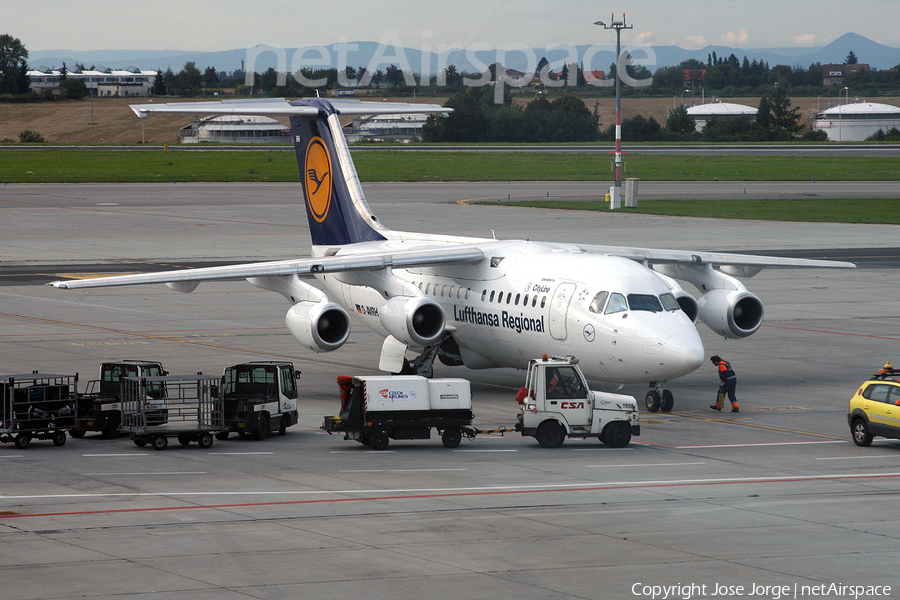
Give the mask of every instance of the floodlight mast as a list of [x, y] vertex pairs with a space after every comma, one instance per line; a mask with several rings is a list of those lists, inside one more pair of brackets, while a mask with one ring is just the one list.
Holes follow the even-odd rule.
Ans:
[[593, 24], [601, 26], [605, 29], [614, 29], [617, 35], [616, 50], [616, 114], [614, 163], [615, 167], [615, 182], [614, 193], [611, 199], [611, 209], [620, 208], [622, 199], [622, 173], [623, 155], [621, 147], [621, 78], [620, 74], [621, 38], [621, 30], [626, 29], [633, 29], [633, 25], [626, 25], [624, 12], [620, 20], [616, 20], [614, 12], [608, 25], [602, 21], [597, 21]]

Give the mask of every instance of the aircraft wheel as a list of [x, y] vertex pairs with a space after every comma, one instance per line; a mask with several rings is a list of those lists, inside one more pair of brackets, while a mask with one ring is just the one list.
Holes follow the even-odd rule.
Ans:
[[557, 421], [551, 419], [540, 424], [535, 434], [535, 437], [541, 446], [547, 448], [556, 448], [561, 446], [565, 440], [566, 434], [565, 428]]
[[660, 409], [664, 412], [669, 412], [673, 409], [674, 405], [674, 397], [671, 391], [667, 390], [663, 390], [660, 402]]
[[646, 407], [649, 412], [657, 412], [660, 407], [660, 394], [655, 390], [651, 390], [646, 393], [645, 399], [645, 403]]

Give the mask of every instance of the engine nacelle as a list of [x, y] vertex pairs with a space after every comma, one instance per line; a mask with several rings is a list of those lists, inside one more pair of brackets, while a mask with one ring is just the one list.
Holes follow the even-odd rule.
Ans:
[[695, 325], [697, 321], [700, 313], [699, 306], [697, 300], [690, 294], [682, 290], [680, 291], [673, 292], [674, 297], [682, 310]]
[[734, 290], [714, 289], [701, 296], [698, 303], [700, 320], [718, 334], [726, 338], [744, 338], [756, 332], [762, 323], [764, 310], [761, 302], [758, 297], [745, 290], [738, 291]]
[[350, 318], [348, 313], [342, 306], [329, 302], [308, 302], [304, 301], [293, 305], [286, 314], [285, 321], [286, 326], [290, 333], [306, 347], [316, 352], [326, 352], [338, 349], [347, 341], [350, 331]]
[[379, 313], [381, 324], [394, 338], [408, 345], [417, 347], [428, 346], [439, 341], [445, 326], [445, 316], [440, 306], [434, 301], [424, 297], [395, 296], [389, 300], [380, 308]]

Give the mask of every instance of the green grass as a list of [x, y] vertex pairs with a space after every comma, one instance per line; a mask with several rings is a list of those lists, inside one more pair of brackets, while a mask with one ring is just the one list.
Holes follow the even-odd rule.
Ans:
[[[608, 155], [569, 153], [432, 153], [374, 152], [355, 154], [354, 158], [362, 181], [493, 181], [502, 180], [525, 181], [608, 181], [614, 178], [611, 161]], [[648, 155], [627, 157], [625, 176], [651, 181], [813, 181], [900, 180], [900, 158], [776, 157]]]
[[86, 150], [35, 150], [21, 151], [1, 150], [0, 155], [0, 181], [12, 183], [32, 182], [49, 183], [104, 183], [183, 182], [300, 181], [294, 153], [285, 151], [210, 152]]
[[[162, 182], [299, 181], [299, 174], [294, 153], [286, 150], [258, 151], [179, 151], [145, 150], [123, 151], [108, 150], [0, 149], [0, 181], [7, 183], [37, 182], [54, 183], [93, 183]], [[384, 181], [610, 181], [613, 177], [609, 157], [603, 154], [456, 152], [360, 151], [353, 155], [361, 180], [365, 182]], [[625, 176], [650, 181], [809, 181], [900, 180], [900, 158], [879, 157], [869, 158], [702, 156], [649, 155], [627, 157]]]
[[[221, 182], [299, 182], [295, 153], [285, 150], [259, 151], [65, 150], [0, 150], [0, 181], [7, 183], [35, 182], [50, 183]], [[545, 153], [437, 152], [378, 151], [353, 153], [361, 181], [377, 181], [610, 181], [613, 175], [607, 155]], [[858, 158], [637, 155], [628, 159], [626, 176], [649, 181], [812, 181], [900, 180], [900, 158]], [[900, 199], [816, 199], [778, 200], [685, 200], [641, 201], [637, 209], [621, 209], [616, 212], [698, 217], [798, 221], [900, 224]], [[540, 201], [508, 203], [513, 205], [575, 210], [609, 211], [603, 202]]]
[[846, 199], [818, 199], [803, 199], [691, 200], [673, 200], [639, 201], [637, 208], [626, 208], [610, 211], [606, 202], [588, 201], [556, 201], [504, 202], [500, 205], [542, 208], [673, 216], [758, 220], [890, 224], [900, 224], [900, 198]]

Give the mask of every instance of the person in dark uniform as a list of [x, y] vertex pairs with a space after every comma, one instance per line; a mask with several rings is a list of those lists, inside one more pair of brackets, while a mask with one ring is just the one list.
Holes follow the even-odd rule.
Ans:
[[736, 387], [736, 375], [730, 364], [717, 355], [713, 355], [710, 360], [717, 367], [720, 383], [716, 404], [710, 406], [711, 410], [720, 411], [724, 405], [724, 399], [727, 394], [732, 406], [732, 412], [736, 413], [740, 412], [735, 393]]

